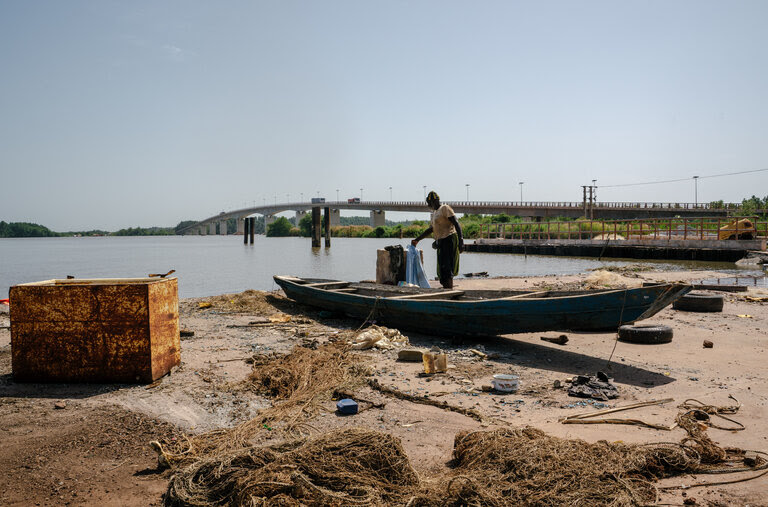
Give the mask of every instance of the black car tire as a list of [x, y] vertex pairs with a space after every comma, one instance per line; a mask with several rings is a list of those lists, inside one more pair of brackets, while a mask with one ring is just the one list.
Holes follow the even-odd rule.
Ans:
[[673, 302], [673, 309], [692, 312], [721, 312], [723, 309], [724, 299], [722, 295], [716, 294], [688, 293]]
[[624, 325], [619, 327], [618, 336], [620, 341], [631, 343], [646, 344], [661, 344], [671, 342], [673, 337], [673, 331], [670, 326], [649, 324], [637, 324], [635, 325]]

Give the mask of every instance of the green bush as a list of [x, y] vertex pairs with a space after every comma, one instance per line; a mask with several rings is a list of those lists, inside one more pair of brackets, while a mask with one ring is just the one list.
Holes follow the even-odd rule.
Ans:
[[292, 225], [288, 219], [284, 217], [279, 217], [272, 223], [267, 226], [267, 231], [266, 236], [271, 237], [283, 237], [290, 236], [291, 234]]

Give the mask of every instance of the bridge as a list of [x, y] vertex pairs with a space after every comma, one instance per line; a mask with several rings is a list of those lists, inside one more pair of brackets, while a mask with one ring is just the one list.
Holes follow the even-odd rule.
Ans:
[[[559, 217], [576, 218], [585, 217], [599, 219], [665, 218], [676, 217], [724, 217], [740, 209], [742, 204], [732, 203], [719, 204], [703, 203], [610, 202], [562, 202], [528, 201], [509, 202], [501, 201], [445, 201], [456, 213], [489, 215], [502, 213], [540, 220]], [[428, 213], [428, 209], [424, 201], [343, 201], [311, 202], [278, 203], [226, 211], [204, 219], [181, 230], [180, 234], [216, 234], [218, 225], [219, 234], [226, 234], [226, 221], [231, 218], [237, 219], [237, 234], [243, 234], [245, 229], [245, 218], [256, 214], [265, 215], [265, 226], [274, 221], [277, 214], [289, 211], [295, 211], [297, 221], [314, 209], [326, 208], [330, 226], [339, 225], [341, 210], [356, 210], [369, 211], [373, 228], [385, 225], [385, 211], [397, 212]]]

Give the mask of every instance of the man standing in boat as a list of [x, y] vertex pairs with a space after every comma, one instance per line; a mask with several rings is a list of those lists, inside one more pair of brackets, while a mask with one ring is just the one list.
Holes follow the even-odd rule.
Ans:
[[445, 204], [441, 205], [438, 194], [434, 191], [430, 191], [426, 199], [427, 205], [433, 210], [430, 221], [430, 226], [420, 235], [411, 242], [415, 247], [421, 239], [434, 232], [435, 241], [433, 246], [437, 251], [437, 272], [440, 283], [444, 288], [449, 289], [453, 287], [453, 277], [458, 273], [460, 252], [463, 248], [463, 237], [460, 225], [452, 208]]

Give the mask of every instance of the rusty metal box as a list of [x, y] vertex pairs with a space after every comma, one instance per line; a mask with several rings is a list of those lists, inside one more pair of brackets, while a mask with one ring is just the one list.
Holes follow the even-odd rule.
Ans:
[[10, 287], [10, 304], [12, 367], [14, 380], [24, 382], [88, 382], [149, 383], [168, 373], [172, 367], [180, 363], [178, 287], [176, 278], [127, 278], [123, 279], [79, 279], [51, 280], [17, 285]]

